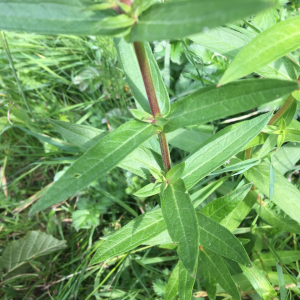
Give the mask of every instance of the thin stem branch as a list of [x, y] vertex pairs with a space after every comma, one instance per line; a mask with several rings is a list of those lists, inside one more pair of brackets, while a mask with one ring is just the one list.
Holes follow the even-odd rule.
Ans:
[[[134, 47], [136, 55], [139, 65], [143, 80], [147, 95], [151, 111], [154, 117], [161, 117], [161, 114], [157, 98], [153, 81], [149, 64], [146, 53], [145, 48], [142, 42], [134, 42]], [[168, 145], [166, 137], [164, 133], [159, 133], [159, 140], [161, 151], [162, 158], [165, 172], [169, 171], [171, 167], [171, 163]]]

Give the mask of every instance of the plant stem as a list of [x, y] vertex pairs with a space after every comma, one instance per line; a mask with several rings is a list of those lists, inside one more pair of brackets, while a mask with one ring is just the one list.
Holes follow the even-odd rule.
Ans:
[[291, 95], [290, 95], [283, 105], [276, 113], [271, 119], [268, 124], [268, 125], [272, 125], [276, 123], [285, 113], [290, 107], [294, 100], [294, 97]]
[[[139, 65], [143, 80], [148, 99], [151, 111], [154, 117], [161, 117], [161, 113], [157, 99], [154, 85], [149, 64], [144, 46], [142, 42], [135, 42], [133, 43], [136, 55]], [[169, 171], [171, 167], [171, 163], [168, 145], [165, 134], [160, 132], [159, 136], [159, 140], [161, 151], [162, 158], [165, 172]]]

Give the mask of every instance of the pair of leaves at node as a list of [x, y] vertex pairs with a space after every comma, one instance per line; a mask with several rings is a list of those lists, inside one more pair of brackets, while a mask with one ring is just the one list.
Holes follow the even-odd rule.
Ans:
[[[18, 0], [13, 2], [0, 1], [0, 29], [5, 30], [23, 31], [48, 34], [100, 35], [108, 35], [113, 36], [129, 34], [130, 41], [149, 41], [167, 39], [180, 38], [210, 28], [222, 25], [247, 16], [257, 12], [270, 6], [270, 4], [259, 0], [245, 1], [241, 3], [237, 0], [221, 1], [223, 0], [213, 0], [208, 3], [204, 0], [197, 0], [177, 1], [151, 5], [147, 10], [148, 5], [143, 6], [143, 2], [135, 1], [138, 5], [131, 10], [126, 4], [119, 8], [124, 10], [123, 14], [119, 15], [113, 8], [109, 9], [103, 9], [108, 7], [95, 7], [96, 3], [78, 0], [58, 1], [47, 2], [41, 1]], [[143, 9], [146, 9], [140, 16], [139, 15]]]

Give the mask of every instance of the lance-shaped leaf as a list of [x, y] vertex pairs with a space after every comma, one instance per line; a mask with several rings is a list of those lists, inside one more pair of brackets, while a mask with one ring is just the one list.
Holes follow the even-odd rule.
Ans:
[[185, 162], [183, 162], [178, 164], [169, 170], [166, 175], [166, 179], [170, 185], [174, 183], [180, 178], [184, 171], [185, 166]]
[[167, 229], [173, 241], [179, 243], [177, 251], [180, 259], [185, 267], [191, 275], [195, 275], [197, 265], [198, 257], [199, 232], [196, 214], [195, 210], [191, 201], [190, 196], [186, 193], [186, 189], [183, 180], [179, 179], [173, 184], [169, 184], [161, 195], [161, 206], [163, 215]]
[[193, 288], [195, 281], [195, 277], [190, 276], [182, 261], [179, 261], [179, 276], [178, 287], [179, 299], [182, 300], [188, 300], [192, 299], [192, 294]]
[[275, 25], [261, 33], [256, 37], [246, 46], [241, 50], [229, 67], [221, 79], [218, 85], [222, 85], [247, 75], [277, 59], [295, 50], [300, 47], [300, 16], [283, 21]]
[[213, 0], [209, 1], [201, 0], [189, 0], [185, 1], [178, 1], [168, 2], [161, 4], [154, 4], [142, 14], [137, 23], [132, 29], [130, 37], [130, 41], [149, 41], [180, 38], [214, 27], [219, 26], [224, 24], [252, 14], [270, 6], [269, 4], [262, 1], [255, 0], [251, 1], [247, 0], [241, 2], [237, 0], [229, 0], [225, 1], [219, 0]]
[[230, 131], [225, 130], [226, 134], [221, 134], [215, 139], [209, 142], [198, 151], [187, 157], [186, 162], [185, 160], [186, 165], [184, 173], [182, 177], [188, 190], [203, 178], [240, 151], [257, 135], [268, 122], [271, 116], [271, 112], [250, 120], [236, 126]]
[[264, 276], [261, 270], [257, 268], [258, 267], [254, 264], [253, 263], [251, 268], [247, 268], [241, 265], [240, 266], [242, 270], [244, 275], [245, 275], [259, 295], [264, 299], [271, 299], [272, 297], [276, 297], [277, 293], [276, 292], [268, 281]]
[[[129, 171], [145, 179], [149, 179], [150, 175], [149, 168], [159, 171], [163, 168], [162, 163], [161, 155], [156, 152], [156, 145], [152, 143], [158, 144], [158, 141], [148, 141], [144, 143], [130, 154], [118, 164], [118, 167]], [[66, 122], [53, 120], [49, 120], [56, 130], [65, 138], [72, 143], [80, 148], [85, 152], [91, 148], [99, 142], [108, 132], [89, 126], [85, 125], [74, 124]]]
[[252, 185], [248, 184], [235, 190], [229, 194], [215, 200], [210, 203], [204, 207], [201, 211], [201, 213], [205, 215], [218, 222], [219, 223], [228, 217], [230, 217], [230, 213], [232, 213], [237, 206], [246, 196], [249, 192]]
[[[216, 279], [211, 272], [211, 271], [206, 268], [202, 265], [201, 264], [204, 279], [205, 283], [205, 286], [208, 298], [210, 299], [208, 300], [215, 300], [216, 298], [217, 283]], [[201, 266], [198, 266], [198, 270], [200, 267]], [[201, 257], [201, 252], [200, 255]]]
[[5, 269], [5, 275], [13, 271], [27, 263], [31, 260], [44, 255], [66, 248], [66, 241], [61, 241], [54, 238], [52, 236], [40, 231], [31, 231], [26, 234], [25, 238], [10, 242], [4, 251], [0, 259], [0, 269]]
[[276, 213], [275, 210], [271, 209], [267, 203], [262, 202], [260, 206], [258, 203], [255, 207], [257, 213], [260, 217], [263, 220], [267, 223], [283, 231], [289, 232], [297, 234], [300, 234], [300, 225], [296, 221], [289, 219], [291, 218], [281, 216]]
[[114, 44], [118, 54], [119, 59], [121, 63], [126, 76], [127, 81], [136, 103], [137, 107], [151, 114], [151, 112], [143, 80], [137, 59], [132, 44], [127, 43], [123, 38], [114, 38]]
[[217, 281], [222, 288], [231, 295], [233, 299], [238, 300], [240, 299], [240, 295], [236, 286], [226, 265], [222, 259], [219, 255], [203, 247], [200, 251], [200, 259], [204, 266]]
[[134, 194], [135, 196], [140, 197], [149, 197], [160, 193], [160, 191], [161, 183], [151, 183], [147, 185], [140, 189], [136, 192]]
[[94, 180], [120, 163], [126, 156], [132, 152], [144, 142], [152, 136], [156, 134], [159, 128], [152, 125], [134, 120], [133, 120], [126, 123], [107, 135], [91, 148], [82, 156], [76, 161], [70, 167], [62, 176], [58, 181], [54, 182], [44, 195], [33, 207], [31, 211], [31, 215], [52, 205], [60, 202], [71, 196], [75, 193], [84, 188]]
[[200, 245], [216, 253], [247, 266], [251, 264], [248, 256], [245, 250], [238, 239], [228, 230], [215, 221], [204, 215], [198, 212], [197, 217], [199, 226], [200, 234]]
[[165, 293], [164, 300], [173, 300], [176, 296], [178, 292], [179, 273], [179, 264], [181, 263], [177, 263], [171, 274], [170, 278], [169, 278]]
[[[290, 217], [297, 222], [300, 223], [300, 191], [281, 174], [275, 168], [275, 176], [274, 193], [272, 197], [272, 201], [277, 205]], [[269, 198], [270, 175], [270, 165], [266, 160], [260, 165], [254, 167], [245, 173], [245, 177], [250, 181], [255, 183], [253, 184], [263, 193]]]
[[263, 79], [261, 80], [251, 79], [231, 83], [231, 84], [217, 88], [212, 86], [201, 89], [178, 101], [172, 104], [170, 113], [168, 117], [167, 116], [168, 122], [164, 128], [164, 132], [172, 131], [178, 128], [186, 126], [203, 124], [215, 120], [246, 111], [290, 93], [298, 87], [297, 82], [272, 79]]
[[160, 209], [158, 209], [139, 216], [120, 229], [110, 236], [102, 243], [90, 262], [91, 266], [93, 264], [99, 263], [107, 259], [124, 253], [133, 249], [141, 244], [146, 241], [156, 236], [165, 230], [166, 226]]
[[[288, 265], [296, 261], [300, 261], [300, 251], [276, 251], [276, 255], [277, 255], [281, 263], [285, 265]], [[268, 253], [261, 253], [258, 260], [257, 258], [254, 262], [257, 266], [261, 266], [261, 261], [265, 267], [273, 267], [277, 265], [278, 260], [271, 251]]]
[[24, 31], [45, 34], [61, 34], [84, 35], [111, 35], [119, 33], [123, 30], [114, 28], [106, 20], [101, 27], [101, 21], [113, 16], [117, 16], [116, 12], [112, 10], [90, 10], [86, 9], [95, 2], [76, 0], [54, 0], [50, 1], [30, 0], [16, 0], [12, 1], [0, 0], [0, 30]]
[[150, 69], [151, 75], [155, 89], [155, 92], [160, 110], [162, 116], [166, 116], [169, 114], [170, 110], [170, 101], [168, 93], [165, 85], [162, 78], [161, 73], [151, 49], [149, 43], [144, 43], [145, 50], [149, 65]]
[[[220, 28], [213, 29], [203, 33], [191, 36], [189, 38], [196, 43], [199, 44], [213, 52], [221, 54], [227, 58], [233, 60], [242, 48], [248, 44], [255, 37], [255, 33], [253, 32], [249, 35], [244, 34], [232, 29], [224, 27], [218, 27]], [[299, 65], [295, 62], [287, 57], [282, 57], [277, 60], [268, 64], [264, 67], [255, 70], [255, 73], [267, 78], [287, 79], [292, 80], [296, 80], [299, 69]]]

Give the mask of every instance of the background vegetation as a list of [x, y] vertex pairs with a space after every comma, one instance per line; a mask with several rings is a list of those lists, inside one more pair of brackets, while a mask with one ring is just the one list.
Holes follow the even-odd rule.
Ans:
[[[142, 246], [131, 252], [111, 260], [107, 263], [88, 267], [89, 260], [101, 237], [117, 230], [136, 216], [154, 208], [157, 203], [156, 196], [144, 198], [133, 194], [147, 184], [147, 181], [127, 171], [117, 168], [105, 174], [66, 202], [61, 203], [30, 218], [28, 214], [31, 205], [36, 202], [46, 189], [81, 153], [76, 146], [68, 142], [54, 129], [48, 119], [52, 119], [96, 127], [100, 131], [112, 131], [131, 117], [129, 109], [135, 107], [131, 93], [122, 70], [111, 38], [98, 37], [50, 36], [9, 32], [1, 32], [0, 67], [0, 188], [0, 245], [2, 277], [0, 299], [163, 299], [167, 283], [173, 267], [178, 258], [170, 245], [163, 247]], [[299, 295], [300, 270], [299, 265], [300, 253], [299, 228], [289, 223], [290, 219], [271, 201], [266, 199], [266, 216], [259, 214], [260, 205], [256, 204], [235, 232], [244, 244], [252, 260], [263, 272], [276, 290], [280, 290], [281, 299], [296, 299]], [[169, 42], [155, 42], [151, 45], [172, 101], [176, 101], [200, 88], [218, 83], [228, 66], [230, 57], [226, 57], [190, 39]], [[190, 136], [177, 132], [168, 136], [174, 163], [180, 162], [190, 152], [213, 134], [230, 124], [234, 124], [240, 119], [238, 115], [190, 128]], [[290, 15], [297, 15], [300, 5], [297, 1], [292, 1], [266, 14], [259, 14], [226, 27], [247, 36], [253, 36]], [[277, 164], [286, 178], [299, 189], [300, 185], [299, 175], [300, 143], [285, 143], [278, 153]], [[22, 249], [27, 249], [37, 237], [47, 240], [50, 236], [38, 236], [43, 232], [61, 241], [49, 240], [53, 248], [48, 255], [47, 250], [34, 253], [14, 269], [5, 264], [4, 250], [18, 256]], [[229, 193], [241, 183], [243, 176], [232, 176], [220, 184], [201, 204], [206, 204]], [[280, 107], [286, 99], [279, 99], [243, 114], [244, 118], [250, 118], [260, 112]], [[219, 181], [231, 173], [224, 172], [209, 177], [193, 188], [194, 192]], [[202, 281], [197, 279], [194, 289], [196, 298], [206, 297]], [[246, 298], [260, 299], [252, 287], [242, 286]], [[239, 284], [243, 284], [239, 269], [231, 268], [230, 272]], [[295, 50], [293, 57], [296, 63], [300, 64], [300, 52]], [[299, 100], [294, 119], [299, 120]], [[292, 163], [282, 161], [287, 155]], [[187, 146], [178, 148], [179, 141]], [[222, 290], [219, 286], [217, 291], [225, 297]], [[17, 245], [13, 241], [26, 241]], [[46, 245], [40, 244], [40, 251]], [[258, 75], [248, 75], [249, 79]], [[275, 156], [273, 166], [277, 165]]]

